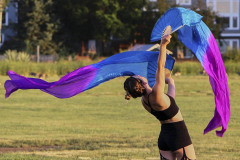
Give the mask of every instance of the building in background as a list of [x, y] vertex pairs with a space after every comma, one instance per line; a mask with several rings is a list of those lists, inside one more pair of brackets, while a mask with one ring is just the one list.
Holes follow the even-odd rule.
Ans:
[[13, 29], [13, 25], [11, 24], [18, 23], [18, 3], [14, 2], [10, 2], [8, 6], [3, 10], [2, 19], [2, 33], [1, 37], [0, 48], [4, 43], [4, 42], [9, 40], [17, 34], [16, 30]]
[[224, 45], [220, 48], [223, 50], [227, 48], [225, 47], [229, 47], [231, 49], [239, 49], [240, 45], [240, 24], [239, 26], [240, 18], [240, 4], [239, 0], [206, 0], [206, 5], [219, 15], [223, 20], [225, 28], [226, 27], [224, 31], [223, 31], [221, 35], [224, 41]]

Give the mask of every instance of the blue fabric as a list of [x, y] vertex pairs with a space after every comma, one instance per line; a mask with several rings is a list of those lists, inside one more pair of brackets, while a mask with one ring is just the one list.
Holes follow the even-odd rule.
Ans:
[[[155, 81], [155, 76], [156, 68], [159, 52], [145, 51], [129, 51], [114, 55], [100, 62], [80, 68], [66, 75], [59, 80], [55, 82], [47, 82], [43, 80], [35, 78], [28, 78], [17, 74], [12, 71], [8, 73], [11, 80], [7, 80], [5, 83], [6, 94], [5, 97], [9, 97], [11, 94], [19, 89], [39, 89], [56, 97], [61, 98], [68, 98], [80, 93], [84, 91], [92, 88], [114, 78], [121, 76], [125, 76], [140, 75], [148, 78], [150, 82], [150, 86], [154, 86], [153, 85]], [[175, 61], [172, 57], [168, 55], [167, 58], [165, 68], [172, 70]]]
[[170, 25], [172, 27], [172, 31], [174, 31], [180, 27], [183, 26], [193, 26], [201, 21], [202, 17], [202, 16], [198, 14], [191, 10], [186, 9], [181, 7], [176, 7], [178, 8], [172, 8], [170, 9], [166, 12], [161, 17], [156, 23], [152, 31], [151, 37], [151, 41], [154, 42], [160, 40], [163, 32], [166, 26]]
[[[97, 68], [98, 68], [96, 76], [93, 80], [89, 85], [90, 88], [94, 87], [99, 84], [114, 78], [121, 76], [127, 76], [140, 75], [147, 78], [151, 87], [154, 85], [155, 81], [155, 75], [157, 67], [157, 63], [159, 52], [160, 51], [129, 51], [114, 55], [106, 59], [99, 63], [92, 65]], [[172, 71], [175, 61], [170, 55], [167, 55], [166, 63], [164, 67], [171, 71]]]

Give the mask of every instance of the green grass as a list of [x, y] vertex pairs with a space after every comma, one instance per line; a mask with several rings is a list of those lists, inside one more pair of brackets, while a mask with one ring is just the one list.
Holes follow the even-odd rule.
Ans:
[[[10, 98], [4, 100], [4, 93], [3, 84], [7, 77], [1, 75], [0, 80], [1, 84], [0, 107], [0, 148], [16, 148], [25, 149], [25, 151], [16, 152], [0, 153], [0, 159], [35, 159], [54, 160], [61, 159], [65, 160], [70, 159], [104, 159], [108, 160], [121, 159], [159, 159], [159, 155], [157, 145], [157, 141], [160, 130], [160, 125], [158, 120], [144, 110], [140, 103], [140, 99], [131, 99], [128, 103], [124, 99], [124, 93], [123, 86], [124, 78], [118, 78], [103, 84], [93, 89], [68, 99], [59, 99], [38, 90], [20, 90], [12, 94]], [[239, 125], [240, 119], [239, 115], [240, 76], [229, 76], [229, 82], [231, 105], [231, 118], [228, 127], [228, 129], [223, 138], [217, 137], [213, 131], [203, 136], [203, 131], [213, 116], [215, 107], [214, 104], [214, 97], [208, 80], [208, 76], [186, 76], [174, 77], [176, 85], [176, 101], [182, 112], [191, 136], [196, 152], [198, 159], [204, 159], [213, 160], [226, 159], [237, 160], [240, 156], [240, 134]], [[59, 77], [49, 77], [47, 81], [59, 80]]]

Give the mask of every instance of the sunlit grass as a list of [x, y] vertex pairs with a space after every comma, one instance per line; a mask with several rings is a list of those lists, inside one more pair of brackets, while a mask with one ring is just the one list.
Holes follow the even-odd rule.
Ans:
[[[3, 84], [7, 77], [0, 77], [1, 86], [0, 102], [0, 146], [4, 148], [8, 147], [25, 148], [28, 150], [15, 153], [5, 153], [0, 155], [0, 159], [87, 159], [159, 159], [159, 155], [157, 145], [157, 141], [160, 130], [160, 125], [158, 121], [144, 110], [140, 103], [140, 99], [131, 99], [128, 103], [124, 99], [124, 93], [123, 86], [124, 78], [118, 78], [103, 84], [95, 88], [68, 99], [59, 99], [38, 90], [20, 90], [12, 94], [10, 98], [4, 100], [4, 93]], [[176, 85], [176, 101], [182, 112], [191, 136], [196, 152], [198, 159], [218, 160], [219, 159], [230, 159], [237, 160], [240, 156], [240, 135], [239, 124], [240, 118], [237, 114], [240, 113], [239, 103], [240, 87], [240, 76], [229, 76], [229, 81], [231, 105], [231, 118], [228, 127], [228, 129], [223, 138], [217, 137], [213, 131], [203, 136], [203, 131], [214, 114], [214, 97], [208, 80], [208, 76], [181, 76], [179, 77], [174, 77]], [[56, 76], [45, 79], [48, 81], [58, 80], [60, 78]], [[34, 151], [33, 147], [38, 148], [43, 148]]]

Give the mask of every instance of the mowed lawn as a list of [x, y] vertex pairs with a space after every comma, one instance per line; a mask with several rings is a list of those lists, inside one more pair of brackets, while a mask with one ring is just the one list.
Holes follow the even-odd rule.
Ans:
[[[93, 89], [67, 99], [59, 99], [38, 90], [30, 90], [24, 91], [20, 90], [14, 93], [7, 99], [4, 98], [5, 91], [3, 85], [7, 77], [1, 76], [0, 97], [0, 159], [36, 159], [57, 160], [61, 159], [65, 160], [78, 159], [104, 159], [108, 160], [121, 159], [142, 159], [155, 160], [159, 159], [157, 141], [160, 130], [160, 125], [157, 119], [145, 111], [140, 102], [140, 99], [131, 99], [128, 103], [124, 98], [125, 93], [123, 89], [124, 77], [118, 78], [103, 84]], [[223, 159], [230, 160], [238, 160], [240, 157], [240, 97], [240, 76], [235, 75], [228, 77], [229, 81], [231, 108], [231, 116], [227, 131], [223, 138], [217, 137], [214, 130], [203, 136], [203, 131], [213, 116], [215, 107], [214, 102], [214, 96], [208, 80], [208, 76], [202, 76], [187, 76], [173, 77], [176, 84], [176, 101], [182, 112], [193, 142], [198, 160], [219, 160]], [[59, 79], [59, 77], [49, 77], [46, 81], [54, 81]]]

